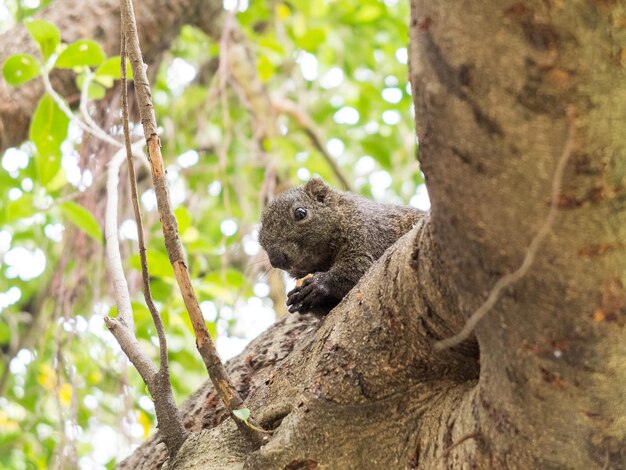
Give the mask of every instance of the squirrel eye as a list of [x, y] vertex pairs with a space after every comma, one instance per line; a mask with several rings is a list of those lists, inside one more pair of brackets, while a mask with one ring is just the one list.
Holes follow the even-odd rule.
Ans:
[[300, 221], [307, 217], [307, 211], [305, 208], [299, 207], [294, 210], [294, 217], [295, 221]]

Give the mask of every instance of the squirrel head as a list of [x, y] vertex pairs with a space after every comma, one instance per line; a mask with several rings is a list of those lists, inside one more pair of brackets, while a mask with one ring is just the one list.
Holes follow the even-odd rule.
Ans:
[[299, 278], [309, 273], [328, 270], [332, 265], [338, 240], [341, 235], [341, 216], [333, 206], [337, 194], [319, 178], [315, 177], [303, 186], [286, 191], [275, 198], [263, 212], [259, 234], [260, 243], [267, 253], [272, 266], [286, 271], [294, 277]]

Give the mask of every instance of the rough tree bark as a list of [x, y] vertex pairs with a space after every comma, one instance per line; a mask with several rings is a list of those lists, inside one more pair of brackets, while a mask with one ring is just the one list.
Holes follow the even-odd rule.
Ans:
[[[626, 468], [626, 336], [626, 244], [626, 5], [616, 0], [435, 2], [412, 0], [410, 69], [422, 163], [432, 201], [431, 216], [391, 248], [331, 314], [322, 320], [291, 316], [282, 319], [228, 364], [234, 381], [262, 426], [276, 429], [271, 441], [258, 451], [249, 451], [207, 384], [182, 405], [187, 428], [200, 432], [185, 443], [170, 468], [542, 468]], [[503, 292], [498, 302], [475, 329], [476, 337], [455, 348], [435, 352], [432, 344], [457, 332], [499, 279], [520, 266], [532, 239], [546, 219], [557, 161], [567, 146], [570, 133], [572, 149], [559, 192], [558, 214], [530, 269], [521, 280]], [[146, 469], [159, 468], [166, 457], [156, 435], [118, 467]]]
[[567, 141], [568, 128], [573, 127], [573, 150], [559, 194], [559, 211], [550, 236], [540, 248], [533, 267], [521, 281], [509, 289], [476, 330], [481, 352], [480, 385], [474, 390], [473, 417], [481, 442], [472, 457], [470, 445], [463, 445], [463, 461], [473, 458], [495, 467], [538, 468], [626, 468], [626, 404], [623, 393], [626, 377], [626, 347], [624, 329], [626, 310], [626, 254], [624, 243], [626, 232], [626, 89], [625, 74], [626, 4], [617, 1], [525, 2], [465, 2], [461, 8], [453, 1], [430, 2], [414, 0], [411, 30], [413, 83], [422, 163], [432, 197], [432, 228], [437, 244], [436, 256], [447, 266], [446, 273], [465, 312], [475, 309], [498, 277], [518, 267], [531, 238], [546, 217], [555, 164]]

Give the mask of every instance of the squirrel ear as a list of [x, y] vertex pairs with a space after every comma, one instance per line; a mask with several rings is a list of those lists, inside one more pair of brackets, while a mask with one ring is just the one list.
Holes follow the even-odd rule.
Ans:
[[315, 199], [320, 202], [324, 202], [325, 198], [331, 190], [320, 177], [314, 177], [306, 183], [304, 187], [305, 191], [311, 195]]

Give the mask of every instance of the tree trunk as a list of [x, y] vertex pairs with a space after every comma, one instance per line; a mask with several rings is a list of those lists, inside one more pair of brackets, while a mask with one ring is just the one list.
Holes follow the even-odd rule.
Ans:
[[[411, 80], [414, 91], [421, 160], [432, 200], [431, 216], [388, 251], [335, 310], [312, 331], [299, 333], [294, 350], [267, 370], [251, 375], [247, 404], [265, 426], [275, 427], [275, 434], [264, 448], [251, 453], [243, 446], [231, 423], [225, 422], [187, 442], [170, 468], [535, 468], [626, 468], [625, 340], [626, 212], [624, 173], [626, 166], [626, 84], [623, 59], [626, 10], [621, 2], [467, 2], [414, 0], [411, 21]], [[506, 289], [474, 331], [480, 347], [480, 367], [473, 341], [436, 353], [433, 343], [458, 331], [501, 277], [516, 270], [529, 255], [533, 262], [520, 280]], [[232, 363], [262, 355], [263, 344], [291, 341], [277, 326]], [[539, 229], [550, 226], [549, 234], [537, 247], [529, 248]], [[554, 185], [558, 203], [555, 221], [548, 220]], [[555, 180], [558, 159], [567, 159], [564, 178]], [[132, 456], [121, 468], [133, 468], [142, 460]], [[146, 469], [158, 463], [143, 460]]]
[[438, 245], [436, 256], [444, 263], [465, 316], [479, 305], [498, 277], [519, 267], [535, 233], [546, 220], [557, 160], [568, 144], [568, 132], [573, 147], [558, 194], [558, 214], [528, 273], [507, 291], [475, 331], [482, 351], [479, 387], [472, 391], [475, 428], [480, 434], [480, 459], [495, 467], [540, 468], [626, 468], [626, 403], [623, 390], [626, 383], [626, 349], [624, 344], [626, 261], [626, 201], [624, 192], [626, 155], [625, 6], [623, 2], [464, 2], [462, 9], [455, 1], [414, 1], [411, 28], [411, 79], [414, 90], [421, 160], [432, 200], [432, 231]]

